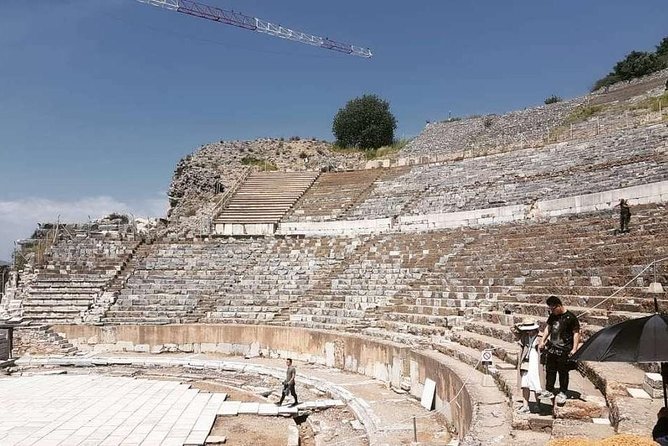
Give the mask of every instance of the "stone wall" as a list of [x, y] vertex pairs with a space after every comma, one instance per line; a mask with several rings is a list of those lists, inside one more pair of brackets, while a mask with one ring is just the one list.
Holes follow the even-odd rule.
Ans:
[[411, 382], [411, 395], [420, 399], [426, 377], [436, 382], [436, 409], [441, 410], [457, 429], [458, 435], [462, 437], [469, 433], [474, 421], [474, 408], [479, 401], [472, 401], [469, 392], [470, 386], [436, 355], [412, 350], [404, 345], [353, 335], [295, 328], [233, 325], [100, 326], [62, 325], [54, 327], [54, 331], [61, 333], [82, 351], [112, 352], [119, 351], [147, 353], [157, 353], [167, 351], [214, 353], [257, 356], [261, 353], [269, 357], [291, 357], [300, 361], [314, 362], [371, 377], [399, 389], [403, 380]]
[[47, 327], [43, 326], [16, 326], [13, 332], [13, 356], [15, 357], [27, 355], [31, 356], [36, 355], [55, 355], [63, 354], [63, 348], [58, 342], [54, 342], [55, 338], [49, 331]]

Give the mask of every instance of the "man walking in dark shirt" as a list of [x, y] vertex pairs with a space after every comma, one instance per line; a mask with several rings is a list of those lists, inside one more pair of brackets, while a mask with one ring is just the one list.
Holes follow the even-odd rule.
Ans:
[[565, 308], [559, 298], [555, 296], [549, 296], [546, 302], [551, 311], [538, 348], [546, 351], [545, 365], [546, 369], [546, 390], [541, 394], [541, 398], [554, 398], [557, 373], [559, 376], [559, 392], [556, 396], [555, 400], [558, 405], [566, 402], [569, 382], [569, 357], [573, 355], [579, 346], [580, 336], [580, 326], [577, 317]]
[[287, 368], [286, 373], [286, 379], [283, 383], [283, 389], [281, 397], [277, 405], [282, 405], [284, 399], [289, 392], [293, 396], [294, 400], [292, 406], [296, 406], [298, 404], [298, 400], [295, 388], [296, 369], [292, 364], [292, 359], [288, 358], [286, 361]]

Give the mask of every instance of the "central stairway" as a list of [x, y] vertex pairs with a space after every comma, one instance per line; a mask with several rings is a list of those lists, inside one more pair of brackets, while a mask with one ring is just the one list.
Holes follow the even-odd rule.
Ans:
[[258, 172], [251, 175], [231, 198], [214, 221], [217, 233], [235, 235], [273, 232], [274, 227], [314, 182], [319, 177], [319, 172]]

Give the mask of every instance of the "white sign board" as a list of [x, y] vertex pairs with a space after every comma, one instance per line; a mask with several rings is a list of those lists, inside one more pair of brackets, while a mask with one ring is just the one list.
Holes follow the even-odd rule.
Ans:
[[481, 358], [480, 360], [483, 365], [488, 365], [492, 364], [493, 350], [483, 350], [481, 353]]
[[436, 384], [433, 380], [426, 378], [421, 399], [421, 404], [425, 409], [429, 410], [433, 410], [435, 396]]

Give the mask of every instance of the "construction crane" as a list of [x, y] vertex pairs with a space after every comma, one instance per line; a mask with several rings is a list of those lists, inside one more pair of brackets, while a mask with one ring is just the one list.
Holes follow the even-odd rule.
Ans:
[[137, 1], [185, 14], [262, 33], [281, 38], [347, 54], [367, 58], [372, 57], [372, 52], [368, 49], [347, 44], [297, 31], [277, 25], [261, 19], [203, 4], [190, 0], [137, 0]]

